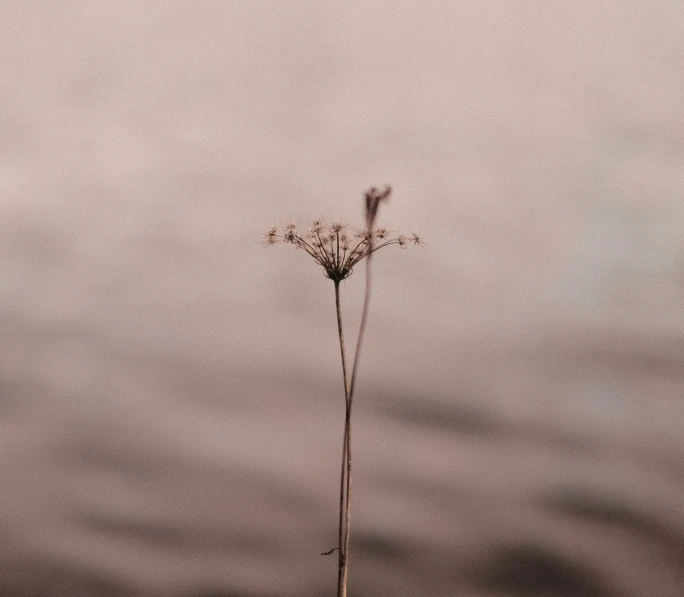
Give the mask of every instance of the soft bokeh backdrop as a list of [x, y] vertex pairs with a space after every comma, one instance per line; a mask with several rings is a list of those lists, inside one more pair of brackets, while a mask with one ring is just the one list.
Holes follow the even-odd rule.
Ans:
[[[310, 259], [286, 246], [264, 247], [258, 239], [274, 223], [323, 215], [360, 223], [362, 192], [372, 184], [392, 183], [395, 191], [381, 223], [426, 238], [429, 250], [382, 250], [375, 262], [375, 290], [358, 386], [350, 584], [351, 596], [679, 597], [684, 589], [684, 10], [677, 0], [389, 2], [59, 0], [45, 3], [0, 2], [0, 593], [9, 597], [276, 597], [333, 595], [336, 558], [317, 555], [334, 545], [343, 406], [332, 285]], [[358, 272], [342, 286], [349, 337], [358, 325], [364, 281]]]

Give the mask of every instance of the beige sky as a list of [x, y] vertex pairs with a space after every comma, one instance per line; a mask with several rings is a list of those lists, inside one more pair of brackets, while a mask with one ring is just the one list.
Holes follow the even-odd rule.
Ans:
[[[310, 357], [316, 369], [332, 367], [332, 359], [288, 350], [288, 343], [310, 343], [313, 331], [330, 333], [331, 290], [312, 264], [283, 250], [263, 251], [255, 241], [271, 223], [317, 215], [357, 219], [362, 191], [369, 185], [390, 182], [396, 190], [383, 222], [409, 232], [416, 228], [429, 241], [431, 251], [384, 254], [378, 260], [373, 332], [386, 339], [380, 361], [396, 375], [437, 382], [437, 392], [460, 380], [457, 359], [475, 347], [484, 354], [540, 350], [549, 343], [556, 350], [576, 335], [610, 353], [625, 341], [660, 355], [684, 333], [681, 230], [684, 223], [682, 200], [682, 12], [678, 3], [539, 2], [333, 3], [280, 2], [148, 3], [61, 2], [39, 7], [7, 6], [3, 27], [2, 186], [4, 318], [31, 326], [78, 325], [104, 342], [211, 358], [230, 367], [261, 363], [272, 366]], [[415, 345], [436, 347], [423, 363], [410, 356]], [[350, 309], [361, 291], [350, 281]], [[421, 365], [408, 373], [404, 360]]]

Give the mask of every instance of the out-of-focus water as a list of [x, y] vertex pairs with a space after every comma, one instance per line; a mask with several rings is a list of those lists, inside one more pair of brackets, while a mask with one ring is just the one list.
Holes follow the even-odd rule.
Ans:
[[[678, 2], [478, 3], [155, 2], [63, 2], [3, 6], [0, 30], [0, 485], [0, 594], [10, 597], [243, 597], [334, 594], [336, 561], [318, 554], [334, 546], [343, 409], [332, 286], [312, 260], [287, 246], [265, 247], [258, 240], [271, 224], [321, 215], [360, 223], [362, 193], [370, 184], [392, 183], [395, 191], [381, 223], [426, 238], [429, 250], [384, 250], [376, 255], [373, 299], [356, 400], [350, 596], [679, 597], [684, 590], [684, 222], [682, 195], [684, 146], [684, 14]], [[354, 338], [362, 301], [362, 275], [357, 272], [341, 288], [348, 338]]]

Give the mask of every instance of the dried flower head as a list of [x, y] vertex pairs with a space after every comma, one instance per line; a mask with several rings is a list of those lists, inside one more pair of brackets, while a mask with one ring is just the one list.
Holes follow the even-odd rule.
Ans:
[[374, 228], [379, 204], [389, 198], [391, 189], [388, 185], [382, 192], [373, 187], [365, 194], [366, 216], [367, 227], [355, 229], [341, 222], [326, 224], [324, 220], [314, 220], [307, 231], [303, 233], [299, 232], [295, 223], [290, 221], [280, 228], [272, 227], [265, 236], [269, 244], [280, 242], [292, 244], [304, 250], [323, 268], [327, 277], [336, 282], [343, 280], [351, 274], [355, 265], [372, 253], [386, 246], [395, 245], [405, 249], [409, 244], [424, 246], [424, 242], [414, 233], [410, 238], [400, 234], [394, 234], [386, 228]]
[[365, 200], [366, 228], [372, 231], [374, 228], [375, 221], [380, 203], [388, 200], [391, 193], [391, 187], [387, 184], [384, 190], [380, 191], [375, 187], [371, 187], [365, 194]]

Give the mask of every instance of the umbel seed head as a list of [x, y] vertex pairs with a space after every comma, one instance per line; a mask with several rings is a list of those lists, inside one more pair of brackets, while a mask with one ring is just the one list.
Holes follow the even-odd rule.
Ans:
[[322, 266], [327, 277], [337, 283], [350, 276], [356, 264], [380, 248], [396, 244], [401, 248], [406, 248], [409, 244], [424, 246], [422, 240], [414, 232], [410, 238], [398, 233], [394, 234], [386, 228], [374, 228], [380, 203], [388, 200], [391, 193], [391, 186], [386, 186], [381, 192], [374, 186], [365, 193], [365, 209], [366, 227], [354, 229], [348, 225], [340, 222], [327, 223], [320, 219], [314, 220], [306, 233], [302, 234], [297, 230], [297, 225], [291, 221], [280, 227], [274, 226], [264, 236], [269, 245], [282, 242], [302, 249], [313, 258], [315, 262]]

